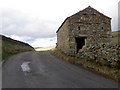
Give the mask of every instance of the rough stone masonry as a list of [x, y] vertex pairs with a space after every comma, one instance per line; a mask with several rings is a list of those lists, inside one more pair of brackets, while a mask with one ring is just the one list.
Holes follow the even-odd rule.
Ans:
[[68, 55], [73, 56], [75, 56], [81, 58], [85, 58], [95, 60], [102, 60], [115, 61], [119, 61], [120, 53], [119, 54], [120, 46], [119, 44], [113, 44], [111, 41], [111, 18], [99, 12], [93, 8], [89, 6], [88, 7], [81, 11], [71, 16], [66, 18], [64, 22], [62, 24], [57, 31], [57, 48], [59, 49]]

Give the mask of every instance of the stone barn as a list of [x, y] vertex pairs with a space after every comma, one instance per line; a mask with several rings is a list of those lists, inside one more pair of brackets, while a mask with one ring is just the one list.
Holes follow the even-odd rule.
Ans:
[[111, 41], [110, 36], [111, 38], [111, 18], [99, 12], [93, 8], [89, 6], [88, 7], [81, 11], [69, 17], [67, 17], [60, 27], [58, 29], [56, 33], [57, 33], [57, 48], [59, 49], [68, 55], [72, 56], [76, 56], [79, 51], [80, 50], [88, 46], [91, 46], [97, 44], [104, 43], [108, 43], [108, 45]]

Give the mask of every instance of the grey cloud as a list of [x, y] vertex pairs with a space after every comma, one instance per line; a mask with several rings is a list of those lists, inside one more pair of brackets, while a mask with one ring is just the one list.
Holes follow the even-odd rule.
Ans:
[[13, 39], [25, 42], [29, 44], [34, 47], [38, 47], [51, 46], [55, 46], [57, 41], [57, 38], [56, 37], [42, 38], [34, 38], [26, 36], [22, 36], [12, 35], [7, 37], [11, 37]]
[[3, 34], [10, 35], [26, 36], [37, 38], [40, 38], [53, 37], [57, 34], [55, 33], [58, 27], [58, 23], [56, 21], [52, 21], [44, 20], [39, 19], [39, 17], [35, 18], [26, 17], [19, 12], [13, 11], [9, 12], [11, 11], [4, 11], [3, 13], [2, 11], [2, 16], [0, 16], [1, 19], [2, 17], [3, 23], [2, 21], [2, 26]]

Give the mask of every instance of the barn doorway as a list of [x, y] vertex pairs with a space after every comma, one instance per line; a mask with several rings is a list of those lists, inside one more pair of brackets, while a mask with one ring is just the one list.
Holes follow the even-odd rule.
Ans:
[[77, 37], [75, 38], [76, 44], [76, 55], [78, 53], [80, 49], [82, 49], [85, 44], [86, 39], [85, 41], [86, 37]]

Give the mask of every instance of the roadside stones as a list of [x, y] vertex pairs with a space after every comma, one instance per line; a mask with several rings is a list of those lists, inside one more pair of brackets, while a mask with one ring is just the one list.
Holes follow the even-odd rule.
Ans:
[[89, 59], [92, 60], [100, 60], [115, 61], [120, 61], [120, 45], [118, 44], [112, 44], [114, 43], [109, 44], [105, 43], [107, 44], [103, 43], [102, 44], [98, 44], [86, 46], [86, 49], [84, 46], [84, 48], [79, 50], [79, 52], [76, 56], [76, 57]]

